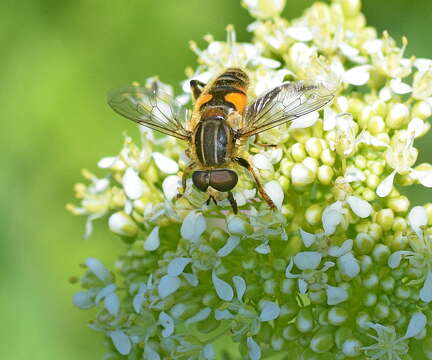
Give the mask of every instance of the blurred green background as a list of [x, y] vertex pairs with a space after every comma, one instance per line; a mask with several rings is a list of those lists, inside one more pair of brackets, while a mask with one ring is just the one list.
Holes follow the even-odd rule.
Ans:
[[[185, 66], [195, 66], [195, 56], [188, 48], [188, 41], [193, 38], [203, 45], [202, 36], [210, 32], [218, 39], [225, 39], [225, 26], [232, 22], [237, 28], [239, 41], [251, 39], [244, 27], [252, 20], [237, 0], [167, 0], [161, 1], [139, 0], [30, 0], [22, 1], [0, 0], [0, 112], [1, 116], [0, 167], [0, 359], [86, 360], [103, 358], [103, 339], [85, 326], [92, 313], [78, 310], [71, 303], [72, 294], [79, 288], [68, 283], [69, 276], [81, 274], [78, 264], [90, 256], [96, 256], [110, 266], [122, 247], [120, 240], [106, 231], [105, 219], [98, 222], [90, 240], [83, 240], [84, 218], [73, 217], [64, 210], [64, 205], [73, 199], [73, 184], [81, 179], [79, 171], [84, 167], [95, 171], [98, 158], [117, 153], [123, 142], [122, 132], [136, 133], [135, 125], [115, 115], [105, 103], [106, 90], [157, 74], [165, 81], [177, 85], [184, 77]], [[432, 5], [430, 0], [405, 0], [381, 1], [365, 0], [363, 6], [369, 23], [381, 31], [387, 29], [396, 39], [406, 34], [410, 40], [407, 53], [423, 57], [432, 57], [430, 38], [432, 19]], [[312, 0], [289, 0], [284, 14], [289, 17], [299, 16]], [[430, 140], [429, 136], [415, 142], [424, 149], [419, 161], [431, 159]], [[417, 201], [428, 194], [420, 187], [411, 194]]]

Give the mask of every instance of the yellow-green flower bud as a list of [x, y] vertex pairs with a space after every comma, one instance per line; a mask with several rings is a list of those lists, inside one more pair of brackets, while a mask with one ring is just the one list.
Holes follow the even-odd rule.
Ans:
[[374, 308], [374, 316], [379, 319], [381, 320], [386, 318], [388, 317], [390, 312], [390, 308], [385, 304], [381, 302], [378, 302]]
[[318, 224], [321, 222], [321, 218], [322, 212], [323, 210], [321, 206], [317, 204], [313, 204], [306, 210], [305, 215], [306, 220], [309, 224], [313, 226]]
[[315, 177], [318, 171], [319, 161], [314, 158], [310, 157], [306, 157], [302, 162], [302, 164], [309, 168], [313, 173]]
[[387, 126], [391, 129], [398, 129], [405, 125], [408, 119], [409, 115], [409, 108], [404, 104], [398, 103], [392, 105], [388, 114], [386, 118], [386, 122]]
[[387, 263], [387, 260], [391, 253], [389, 247], [383, 244], [377, 244], [374, 248], [372, 252], [372, 257], [375, 262], [382, 265]]
[[340, 326], [341, 325], [348, 319], [349, 315], [346, 309], [343, 308], [339, 306], [333, 306], [335, 307], [331, 308], [328, 314], [328, 319], [329, 323], [336, 326]]
[[282, 334], [282, 335], [286, 340], [291, 341], [297, 339], [300, 335], [299, 331], [298, 331], [296, 326], [294, 324], [290, 324], [284, 328]]
[[131, 217], [124, 212], [122, 210], [121, 212], [117, 212], [111, 215], [108, 222], [109, 227], [111, 231], [119, 235], [128, 237], [132, 237], [136, 236], [138, 232], [138, 228], [137, 224], [133, 221]]
[[306, 141], [305, 146], [306, 151], [310, 157], [311, 156], [313, 158], [319, 158], [322, 151], [323, 150], [322, 145], [320, 139], [312, 137]]
[[288, 177], [286, 176], [281, 176], [277, 178], [278, 183], [280, 184], [283, 190], [283, 191], [287, 192], [289, 190], [290, 186], [290, 181]]
[[305, 150], [305, 146], [301, 143], [296, 143], [292, 145], [291, 150], [291, 154], [293, 158], [296, 162], [300, 162], [304, 160], [305, 159], [307, 155]]
[[370, 202], [376, 199], [377, 196], [376, 195], [375, 191], [371, 190], [373, 189], [365, 188], [362, 194], [363, 199], [369, 202]]
[[298, 313], [298, 314], [295, 320], [295, 324], [298, 331], [302, 333], [306, 333], [310, 332], [313, 328], [314, 323], [312, 313], [310, 309], [308, 308], [302, 308]]
[[395, 286], [395, 282], [396, 283], [394, 278], [390, 276], [388, 276], [380, 280], [380, 286], [383, 291], [387, 293], [391, 293], [393, 290]]
[[394, 221], [394, 213], [392, 209], [383, 209], [376, 213], [375, 217], [375, 221], [381, 226], [382, 230], [387, 231], [391, 229]]
[[370, 118], [368, 122], [368, 128], [369, 132], [373, 135], [376, 135], [385, 131], [386, 127], [386, 125], [383, 118], [380, 116], [374, 116]]
[[377, 302], [377, 296], [376, 294], [372, 292], [369, 292], [364, 296], [363, 301], [364, 306], [369, 307], [374, 307]]
[[[292, 167], [294, 166], [294, 162], [291, 161], [287, 158], [283, 158], [280, 163], [280, 170], [284, 176], [290, 176]], [[303, 161], [303, 158], [302, 159]]]
[[327, 148], [323, 150], [320, 155], [320, 158], [323, 163], [324, 164], [330, 166], [334, 165], [336, 158], [336, 154], [328, 148]]
[[379, 283], [379, 279], [377, 275], [374, 273], [368, 273], [363, 279], [363, 286], [367, 289], [371, 289], [375, 288], [378, 284]]
[[356, 318], [356, 324], [358, 329], [362, 331], [367, 331], [369, 328], [369, 324], [372, 320], [368, 312], [359, 312]]
[[411, 294], [410, 292], [410, 288], [404, 285], [401, 285], [397, 287], [395, 293], [396, 297], [397, 297], [400, 299], [409, 299]]
[[403, 195], [398, 195], [400, 196], [389, 198], [387, 201], [387, 206], [392, 210], [397, 213], [404, 213], [409, 210], [410, 203], [407, 197]]
[[359, 154], [354, 157], [354, 163], [356, 167], [360, 169], [364, 169], [367, 165], [367, 161], [365, 157], [364, 156]]
[[354, 246], [357, 252], [361, 254], [368, 254], [373, 248], [375, 244], [375, 240], [368, 234], [359, 232], [354, 240]]
[[431, 116], [432, 114], [432, 109], [430, 105], [425, 101], [417, 101], [412, 108], [412, 118], [418, 117], [419, 118], [423, 120], [425, 120]]
[[323, 184], [325, 185], [329, 185], [330, 184], [332, 180], [334, 175], [334, 171], [333, 168], [328, 165], [323, 165], [318, 168], [318, 172], [317, 176], [319, 181]]
[[334, 345], [334, 341], [332, 332], [328, 329], [324, 329], [322, 330], [317, 332], [312, 338], [310, 344], [310, 349], [316, 353], [322, 354], [327, 352], [331, 350], [331, 349]]
[[315, 180], [315, 176], [313, 172], [308, 167], [303, 164], [295, 164], [292, 169], [291, 173], [291, 177], [293, 185], [296, 186], [303, 186], [308, 185], [314, 182]]
[[358, 340], [354, 338], [348, 338], [342, 345], [342, 352], [348, 357], [356, 357], [360, 355], [361, 351], [362, 343]]
[[298, 142], [302, 143], [306, 143], [306, 142], [311, 136], [311, 132], [310, 128], [298, 128], [291, 130], [290, 135], [291, 133], [292, 138]]
[[428, 225], [432, 225], [432, 203], [428, 203], [424, 205], [424, 209], [425, 208], [428, 220]]
[[366, 179], [366, 183], [369, 188], [370, 189], [375, 190], [381, 181], [381, 180], [378, 176], [374, 174], [370, 174]]
[[363, 255], [359, 258], [360, 270], [361, 268], [361, 273], [365, 274], [369, 272], [374, 266], [373, 262], [371, 257], [367, 255]]

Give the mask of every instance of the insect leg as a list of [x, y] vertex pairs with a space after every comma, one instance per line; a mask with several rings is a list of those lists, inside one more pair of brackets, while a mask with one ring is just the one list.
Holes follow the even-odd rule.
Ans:
[[190, 83], [191, 88], [193, 96], [195, 100], [200, 96], [206, 84], [200, 81], [196, 80], [191, 80]]
[[268, 204], [271, 209], [277, 208], [276, 207], [273, 202], [269, 196], [265, 191], [257, 175], [252, 167], [247, 160], [239, 157], [238, 158], [234, 158], [234, 162], [235, 161], [240, 165], [246, 168], [252, 175], [253, 176], [257, 186], [259, 192], [264, 199]]
[[238, 213], [238, 209], [236, 200], [234, 199], [233, 195], [230, 190], [228, 193], [228, 199], [233, 209], [234, 214], [237, 214]]
[[178, 193], [177, 195], [177, 199], [178, 199], [182, 197], [186, 190], [186, 183], [188, 174], [194, 169], [196, 164], [193, 162], [192, 161], [184, 170], [182, 176], [182, 193]]

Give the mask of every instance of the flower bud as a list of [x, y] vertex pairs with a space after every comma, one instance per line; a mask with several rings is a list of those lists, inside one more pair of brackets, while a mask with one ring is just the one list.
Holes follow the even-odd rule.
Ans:
[[316, 225], [321, 222], [321, 218], [322, 212], [323, 210], [321, 206], [317, 204], [313, 204], [306, 210], [305, 215], [306, 220], [309, 224], [313, 226]]
[[387, 201], [387, 205], [388, 205], [390, 209], [397, 213], [404, 213], [409, 210], [410, 203], [407, 197], [403, 195], [398, 195], [400, 196], [389, 198]]
[[377, 319], [382, 320], [388, 317], [390, 312], [390, 308], [385, 304], [381, 302], [378, 302], [374, 308], [374, 315]]
[[358, 340], [354, 338], [350, 338], [345, 341], [342, 345], [342, 352], [348, 357], [356, 357], [360, 355], [361, 351], [362, 343]]
[[394, 221], [394, 214], [392, 210], [390, 209], [383, 209], [376, 213], [376, 221], [381, 227], [384, 231], [387, 231], [391, 229]]
[[419, 118], [423, 120], [425, 120], [431, 116], [432, 114], [432, 109], [430, 105], [425, 101], [417, 101], [412, 108], [412, 118], [418, 117]]
[[304, 160], [306, 157], [307, 156], [305, 148], [303, 144], [298, 142], [298, 143], [293, 144], [290, 150], [291, 150], [291, 154], [293, 158], [296, 162], [300, 162]]
[[279, 15], [282, 11], [285, 6], [285, 0], [243, 0], [242, 5], [250, 12], [252, 16], [258, 19], [266, 19], [275, 17]]
[[138, 228], [137, 224], [133, 221], [131, 217], [124, 212], [120, 211], [115, 213], [110, 216], [108, 223], [110, 230], [115, 233], [122, 236], [128, 237], [132, 237], [136, 236], [138, 232]]
[[386, 125], [383, 118], [380, 116], [374, 116], [370, 118], [368, 122], [368, 129], [369, 131], [372, 135], [376, 135], [385, 131], [386, 129]]
[[377, 244], [374, 248], [372, 252], [372, 257], [375, 263], [382, 265], [386, 264], [387, 260], [390, 255], [390, 250], [387, 245], [381, 244]]
[[240, 216], [232, 216], [228, 221], [227, 225], [228, 229], [229, 232], [234, 235], [248, 235], [252, 233], [253, 231], [253, 227]]
[[328, 148], [327, 148], [321, 151], [320, 158], [323, 163], [324, 164], [330, 166], [334, 165], [336, 157], [335, 158], [335, 153]]
[[333, 325], [338, 326], [342, 325], [348, 318], [349, 315], [347, 311], [343, 308], [338, 306], [335, 306], [329, 311], [328, 316], [329, 323]]
[[360, 255], [359, 262], [362, 275], [363, 274], [365, 274], [371, 270], [374, 266], [373, 262], [371, 257], [367, 255], [362, 255], [361, 257]]
[[315, 176], [313, 172], [307, 167], [303, 164], [295, 164], [292, 169], [291, 173], [291, 177], [293, 185], [296, 186], [303, 186], [308, 185], [315, 181]]
[[305, 146], [306, 151], [310, 157], [315, 158], [319, 158], [322, 151], [323, 150], [322, 147], [320, 139], [313, 137], [309, 139], [306, 141]]
[[289, 341], [295, 340], [301, 335], [294, 324], [290, 324], [284, 328], [282, 334], [282, 335], [285, 339]]
[[372, 320], [369, 314], [369, 313], [361, 311], [362, 312], [359, 312], [356, 318], [356, 324], [359, 330], [364, 331], [368, 331], [369, 329], [369, 325], [368, 325]]
[[310, 344], [310, 349], [316, 353], [321, 353], [319, 354], [325, 353], [331, 350], [331, 349], [334, 345], [334, 341], [332, 332], [328, 329], [324, 329], [317, 332], [312, 338]]
[[366, 233], [359, 232], [361, 233], [358, 233], [354, 241], [354, 245], [357, 252], [361, 254], [368, 254], [373, 248], [375, 244], [375, 240], [369, 235]]
[[390, 276], [386, 276], [385, 278], [381, 279], [380, 284], [381, 289], [385, 292], [387, 293], [391, 293], [393, 291], [396, 282], [394, 278]]
[[322, 165], [318, 168], [318, 172], [317, 176], [319, 181], [324, 185], [328, 185], [330, 184], [332, 180], [334, 175], [334, 171], [333, 168], [327, 165]]
[[377, 296], [375, 293], [369, 292], [364, 296], [363, 301], [364, 306], [369, 307], [370, 307], [374, 306], [377, 302]]
[[313, 328], [313, 318], [311, 310], [308, 308], [302, 308], [298, 313], [297, 317], [296, 318], [295, 323], [297, 330], [303, 333], [307, 333], [311, 331]]
[[409, 115], [409, 110], [407, 106], [404, 104], [398, 103], [392, 105], [387, 116], [386, 121], [387, 126], [391, 129], [398, 129], [402, 127], [407, 122]]
[[378, 284], [379, 283], [379, 279], [377, 275], [374, 273], [368, 273], [363, 279], [363, 286], [367, 289], [371, 289], [375, 288]]

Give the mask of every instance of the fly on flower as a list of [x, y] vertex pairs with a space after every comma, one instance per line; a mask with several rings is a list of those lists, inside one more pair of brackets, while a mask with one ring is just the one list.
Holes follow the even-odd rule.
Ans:
[[231, 191], [238, 183], [238, 176], [235, 170], [236, 166], [241, 166], [247, 169], [254, 178], [259, 192], [271, 208], [275, 208], [274, 203], [264, 189], [249, 161], [242, 156], [239, 149], [243, 141], [253, 136], [277, 126], [287, 123], [325, 106], [334, 97], [325, 82], [303, 81], [283, 83], [252, 101], [248, 101], [247, 91], [249, 84], [249, 78], [245, 71], [239, 68], [228, 68], [207, 84], [194, 80], [190, 81], [194, 104], [193, 110], [190, 116], [184, 107], [158, 89], [155, 83], [146, 87], [134, 86], [109, 92], [108, 103], [117, 113], [142, 125], [182, 140], [188, 143], [187, 156], [192, 160], [183, 173], [182, 180], [183, 193], [186, 188], [187, 174], [192, 173], [193, 184], [201, 191], [209, 195], [207, 202], [221, 200], [227, 197], [235, 213], [237, 213], [237, 204]]

